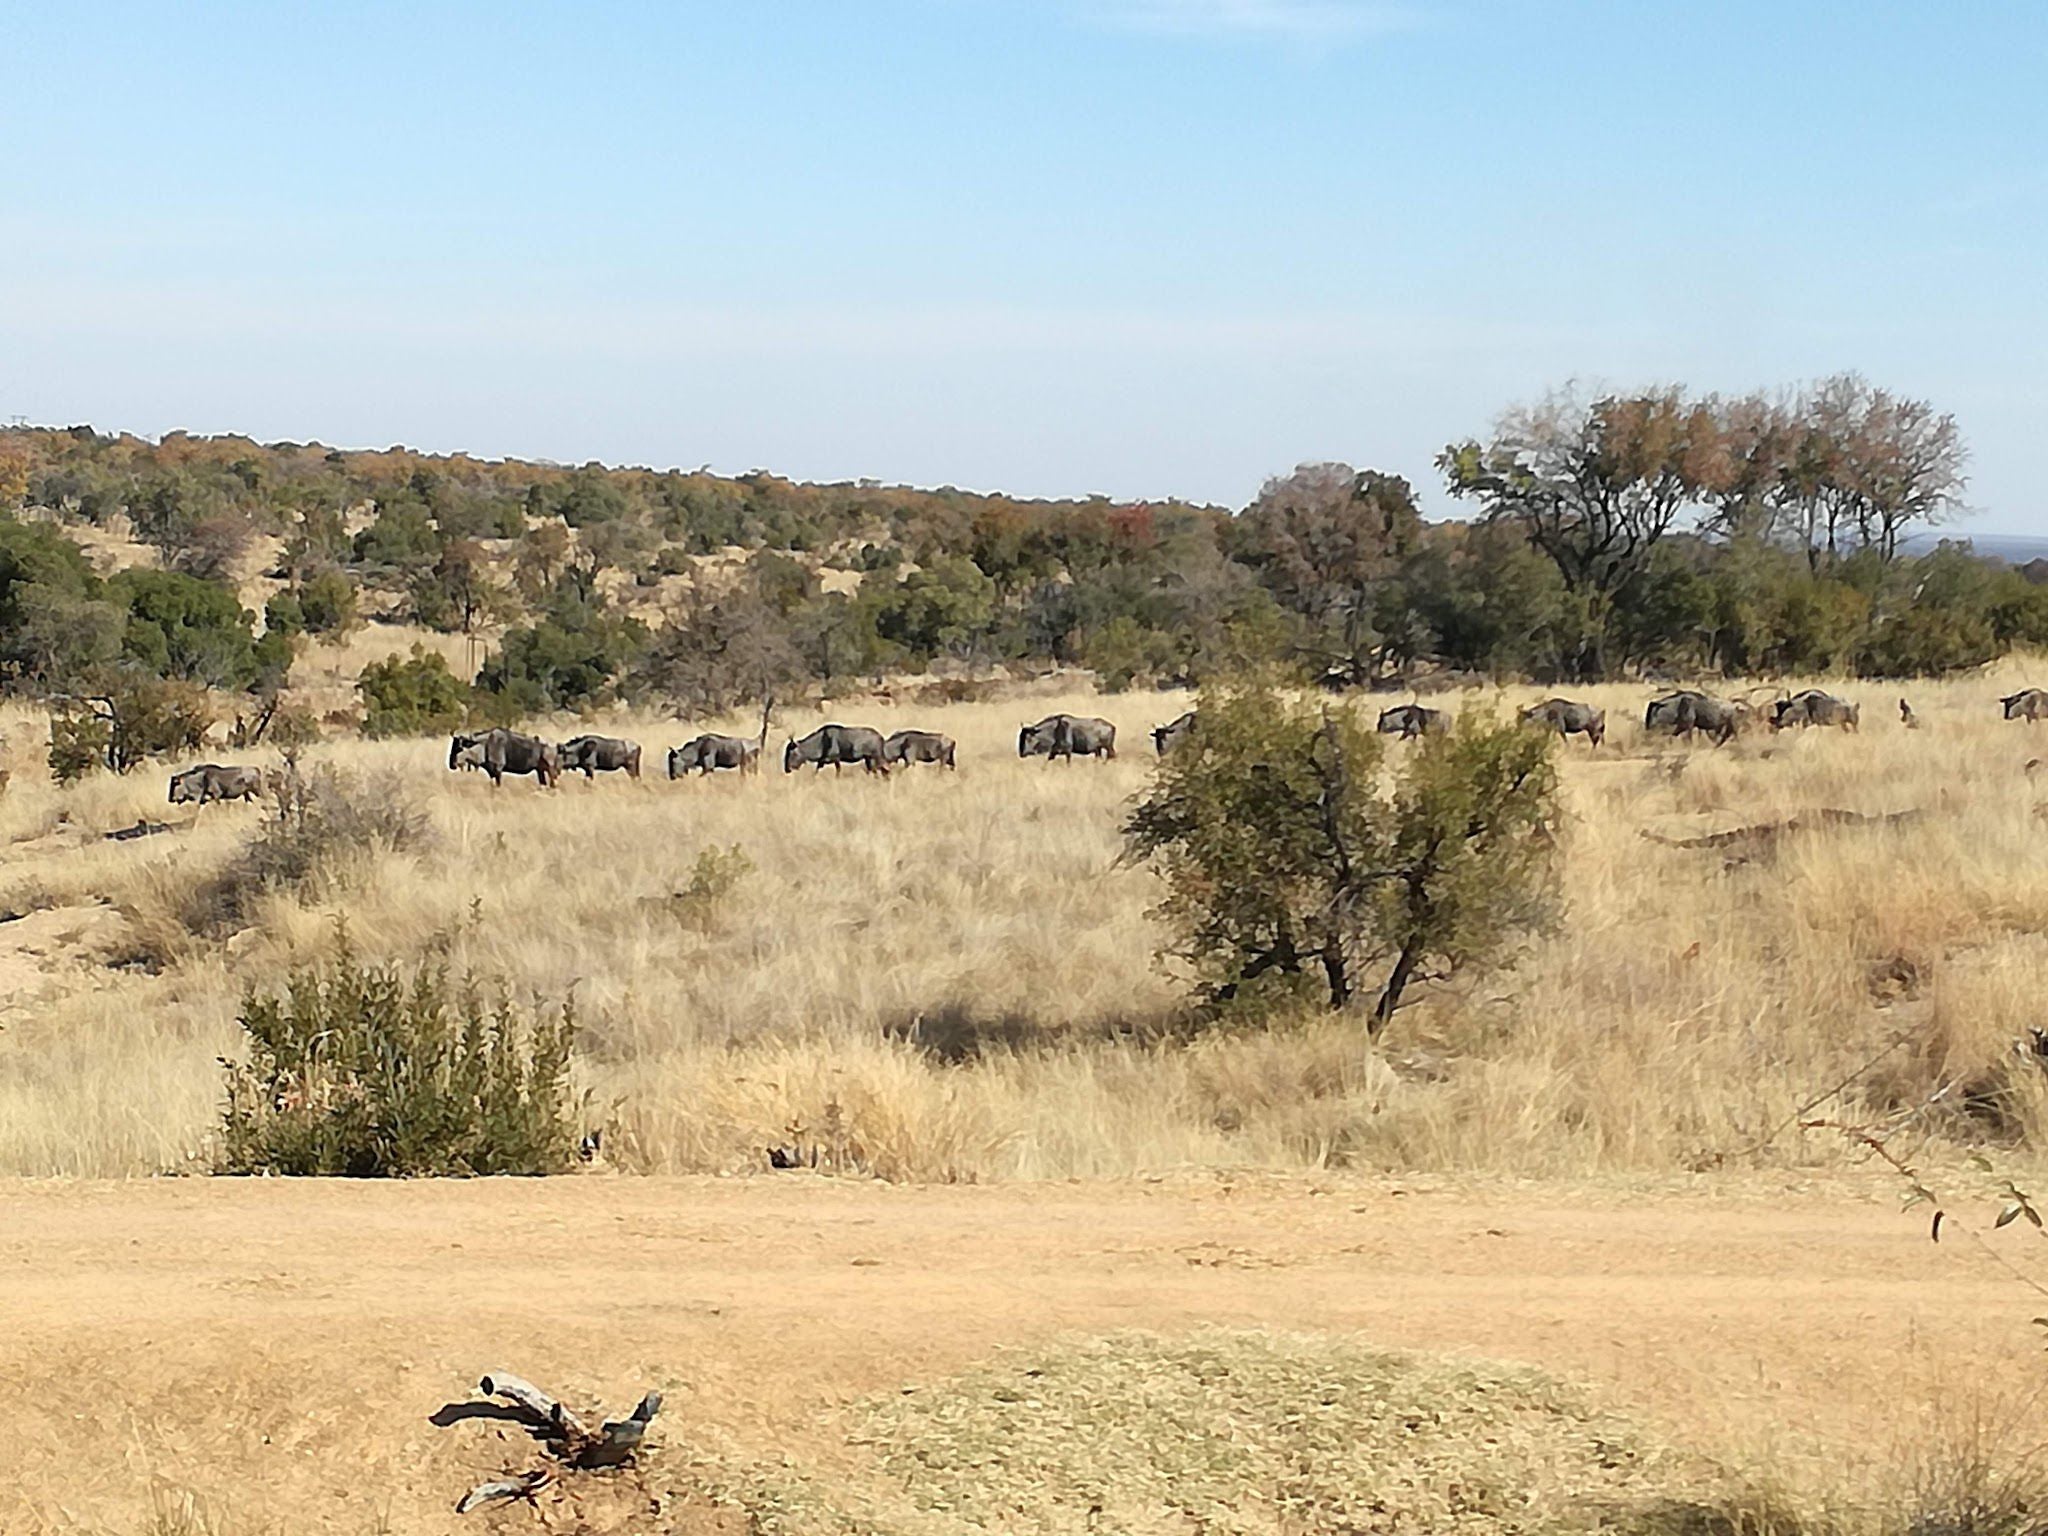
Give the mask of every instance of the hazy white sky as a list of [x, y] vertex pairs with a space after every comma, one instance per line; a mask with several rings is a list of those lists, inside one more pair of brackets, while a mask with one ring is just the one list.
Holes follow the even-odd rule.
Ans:
[[2048, 11], [2035, 0], [1917, 6], [1296, 0], [778, 0], [773, 4], [36, 6], [1, 3], [0, 418], [286, 438], [1012, 489], [1243, 502], [1266, 475], [1316, 457], [1407, 473], [1442, 512], [1431, 457], [1514, 401], [1571, 378], [1729, 390], [1785, 385], [1849, 367], [1957, 412], [1974, 450], [1975, 531], [2048, 534], [2034, 454], [2048, 374]]

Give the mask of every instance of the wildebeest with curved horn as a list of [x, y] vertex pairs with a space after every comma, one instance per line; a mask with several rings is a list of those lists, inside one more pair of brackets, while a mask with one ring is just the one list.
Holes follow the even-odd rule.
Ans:
[[942, 733], [915, 729], [904, 729], [891, 734], [883, 743], [883, 756], [886, 763], [904, 765], [921, 762], [941, 764], [949, 769], [956, 768], [956, 747], [953, 738]]
[[1397, 735], [1404, 740], [1423, 735], [1440, 733], [1448, 728], [1449, 718], [1446, 712], [1426, 707], [1416, 702], [1384, 709], [1379, 716], [1376, 727], [1377, 733]]
[[1718, 744], [1724, 744], [1736, 734], [1745, 715], [1739, 707], [1694, 690], [1684, 689], [1652, 699], [1644, 712], [1645, 731], [1668, 733], [1680, 738], [1688, 738], [1697, 733], [1709, 736]]
[[1063, 757], [1070, 760], [1076, 754], [1093, 756], [1099, 760], [1115, 759], [1115, 724], [1098, 717], [1080, 717], [1063, 713], [1049, 716], [1035, 723], [1019, 728], [1018, 755], [1020, 759], [1043, 754], [1049, 761]]
[[760, 750], [756, 742], [733, 736], [705, 733], [669, 751], [667, 759], [668, 778], [675, 779], [694, 769], [703, 777], [718, 769], [731, 769], [747, 772], [758, 771]]
[[461, 766], [466, 753], [473, 749], [480, 753], [482, 770], [489, 776], [494, 788], [499, 787], [505, 774], [532, 774], [540, 787], [554, 788], [560, 776], [560, 757], [555, 744], [501, 727], [478, 733], [459, 733], [451, 737], [449, 764], [451, 771]]
[[1782, 730], [1793, 726], [1828, 725], [1855, 732], [1860, 728], [1860, 710], [1858, 706], [1818, 689], [1808, 689], [1774, 703], [1770, 720], [1773, 730]]
[[634, 781], [640, 778], [642, 751], [639, 743], [623, 739], [586, 734], [561, 743], [557, 750], [563, 772], [583, 771], [588, 783], [598, 771], [625, 771]]
[[1197, 711], [1189, 710], [1169, 723], [1156, 727], [1152, 733], [1156, 754], [1162, 757], [1179, 745], [1195, 728]]
[[868, 773], [887, 774], [888, 767], [883, 755], [883, 738], [879, 732], [869, 727], [847, 726], [835, 723], [822, 726], [800, 739], [786, 742], [783, 763], [785, 773], [792, 772], [806, 762], [817, 770], [828, 764], [838, 771], [845, 764], [859, 762]]
[[1555, 697], [1520, 710], [1518, 717], [1524, 723], [1539, 724], [1563, 737], [1573, 734], [1584, 734], [1593, 748], [1598, 748], [1604, 740], [1605, 723], [1604, 710], [1581, 702]]
[[2028, 688], [2001, 699], [2003, 718], [2008, 720], [2023, 719], [2031, 723], [2048, 718], [2048, 691], [2040, 688]]
[[169, 781], [168, 802], [174, 804], [195, 802], [203, 806], [210, 801], [236, 799], [252, 803], [262, 790], [264, 782], [261, 770], [255, 767], [202, 764], [173, 775]]

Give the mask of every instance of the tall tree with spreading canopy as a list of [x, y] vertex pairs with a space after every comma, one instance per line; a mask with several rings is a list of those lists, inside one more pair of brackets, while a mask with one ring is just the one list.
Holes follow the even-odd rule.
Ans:
[[1632, 395], [1608, 395], [1585, 405], [1571, 392], [1556, 393], [1533, 405], [1513, 408], [1500, 419], [1491, 442], [1454, 442], [1437, 459], [1454, 496], [1479, 501], [1487, 520], [1513, 522], [1555, 564], [1568, 591], [1582, 605], [1585, 627], [1574, 670], [1590, 679], [1607, 673], [1614, 605], [1644, 573], [1659, 542], [1721, 483], [1728, 469], [1719, 423], [1710, 403], [1690, 400], [1675, 385]]

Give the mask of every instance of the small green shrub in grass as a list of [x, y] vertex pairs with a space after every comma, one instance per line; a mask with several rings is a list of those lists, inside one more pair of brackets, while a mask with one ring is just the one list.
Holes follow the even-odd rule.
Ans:
[[540, 1175], [565, 1171], [576, 1160], [577, 1136], [569, 1062], [576, 1032], [573, 1006], [524, 1011], [502, 996], [488, 1002], [473, 978], [453, 986], [444, 968], [429, 965], [410, 971], [358, 963], [344, 941], [329, 962], [294, 969], [280, 993], [248, 992], [239, 1019], [247, 1041], [247, 1059], [223, 1064], [228, 1079], [219, 1172], [361, 1177]]

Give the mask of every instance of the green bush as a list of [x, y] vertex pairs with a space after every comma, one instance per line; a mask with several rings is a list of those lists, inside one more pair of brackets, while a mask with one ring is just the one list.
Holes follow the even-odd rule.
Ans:
[[434, 734], [458, 728], [469, 716], [473, 690], [450, 672], [443, 657], [415, 644], [408, 657], [393, 657], [364, 666], [356, 686], [364, 709], [362, 732], [371, 737]]
[[343, 942], [330, 963], [293, 969], [280, 993], [249, 992], [239, 1016], [247, 1047], [246, 1060], [224, 1063], [227, 1081], [218, 1172], [358, 1177], [541, 1175], [565, 1171], [575, 1161], [578, 1137], [569, 1067], [576, 1030], [572, 1005], [525, 1012], [503, 998], [487, 1003], [475, 978], [453, 986], [444, 970], [359, 964]]
[[1411, 984], [1490, 958], [1514, 932], [1542, 927], [1550, 913], [1556, 778], [1549, 737], [1467, 715], [1452, 729], [1401, 749], [1398, 770], [1384, 774], [1385, 742], [1354, 711], [1253, 683], [1203, 694], [1199, 730], [1160, 763], [1153, 787], [1132, 810], [1125, 827], [1128, 850], [1160, 872], [1167, 892], [1157, 912], [1171, 935], [1166, 953], [1192, 966], [1213, 1006], [1322, 991], [1332, 1009], [1349, 1007], [1368, 971], [1377, 978], [1378, 998], [1368, 1030], [1382, 1028]]

